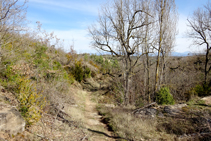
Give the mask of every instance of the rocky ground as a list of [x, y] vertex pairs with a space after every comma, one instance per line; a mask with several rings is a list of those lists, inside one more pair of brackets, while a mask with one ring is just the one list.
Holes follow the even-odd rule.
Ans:
[[97, 103], [92, 100], [91, 92], [84, 91], [76, 88], [74, 89], [79, 96], [75, 96], [77, 102], [74, 104], [65, 104], [47, 105], [44, 109], [41, 120], [37, 123], [29, 127], [25, 127], [25, 122], [18, 110], [17, 111], [18, 102], [13, 94], [8, 92], [2, 87], [1, 88], [0, 96], [1, 100], [0, 107], [1, 108], [0, 113], [0, 140], [6, 141], [7, 140], [21, 141], [22, 140], [55, 140], [80, 141], [78, 140], [85, 141], [87, 140], [92, 141], [114, 141], [115, 139], [112, 132], [108, 130], [107, 125], [102, 122], [102, 116], [99, 115], [96, 109]]
[[177, 139], [182, 140], [195, 140], [193, 141], [200, 140], [207, 141], [211, 140], [211, 116], [210, 101], [210, 97], [206, 97], [201, 99], [206, 101], [203, 102], [206, 104], [201, 104], [197, 103], [193, 104], [179, 104], [168, 106], [159, 106], [155, 103], [153, 103], [145, 107], [134, 110], [133, 113], [136, 117], [141, 118], [156, 118], [158, 122], [157, 130], [162, 132], [166, 132], [169, 134], [173, 134], [177, 135]]

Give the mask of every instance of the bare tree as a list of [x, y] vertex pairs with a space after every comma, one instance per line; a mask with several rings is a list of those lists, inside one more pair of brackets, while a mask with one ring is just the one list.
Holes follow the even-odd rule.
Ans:
[[[157, 25], [158, 44], [156, 48], [158, 53], [157, 58], [156, 66], [155, 81], [155, 93], [158, 89], [159, 90], [163, 75], [163, 72], [165, 67], [166, 61], [165, 59], [168, 54], [169, 56], [169, 54], [174, 46], [176, 32], [177, 14], [175, 2], [175, 0], [156, 0], [157, 22], [158, 20]], [[160, 70], [161, 68], [161, 72]]]
[[[7, 40], [10, 39], [11, 39], [13, 33], [16, 32], [16, 33], [23, 30], [24, 22], [25, 22], [26, 10], [27, 7], [26, 6], [27, 0], [22, 1], [24, 2], [19, 2], [19, 0], [1, 0], [0, 3], [0, 46], [8, 43]], [[4, 38], [4, 43], [3, 41]]]
[[209, 64], [210, 60], [209, 56], [211, 48], [210, 46], [211, 40], [211, 3], [208, 2], [207, 5], [202, 8], [198, 8], [198, 9], [194, 11], [193, 15], [189, 18], [188, 19], [188, 25], [190, 28], [190, 29], [187, 33], [189, 37], [193, 39], [193, 44], [199, 46], [205, 46], [206, 48], [205, 62], [204, 77], [204, 84], [207, 84], [207, 77], [211, 69], [211, 67]]
[[[133, 71], [137, 64], [140, 57], [146, 52], [142, 52], [140, 47], [143, 43], [145, 37], [143, 32], [141, 32], [143, 28], [151, 23], [146, 20], [145, 16], [147, 15], [152, 16], [144, 10], [143, 3], [145, 1], [131, 0], [115, 0], [105, 5], [107, 6], [102, 7], [102, 11], [98, 19], [98, 24], [94, 25], [89, 28], [89, 32], [93, 40], [92, 46], [99, 50], [111, 53], [113, 55], [121, 58], [123, 62], [123, 69], [122, 69], [124, 80], [124, 103], [125, 105], [129, 104], [129, 100], [130, 94], [129, 96], [130, 83], [131, 77], [134, 72]], [[131, 59], [133, 55], [135, 59]]]
[[[142, 47], [142, 52], [146, 52], [145, 53], [143, 56], [144, 74], [144, 86], [143, 90], [146, 97], [147, 95], [149, 104], [151, 100], [150, 91], [151, 91], [150, 86], [150, 69], [151, 65], [150, 56], [149, 57], [150, 52], [153, 52], [153, 47], [152, 47], [156, 40], [156, 36], [154, 36], [155, 24], [154, 19], [155, 21], [154, 17], [152, 17], [146, 14], [145, 17], [146, 21], [152, 23], [152, 24], [147, 25], [143, 28], [144, 38], [144, 43]], [[153, 15], [155, 15], [155, 10], [154, 4], [155, 6], [154, 0], [148, 0], [143, 3], [144, 5], [144, 10]]]

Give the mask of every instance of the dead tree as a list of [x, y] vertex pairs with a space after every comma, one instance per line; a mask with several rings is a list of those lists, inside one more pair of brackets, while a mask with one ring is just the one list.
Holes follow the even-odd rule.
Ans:
[[[155, 24], [155, 22], [152, 22], [155, 20], [154, 17], [148, 16], [150, 15], [145, 15], [145, 17], [146, 21], [151, 23], [153, 24], [147, 25], [145, 26], [142, 32], [144, 33], [144, 43], [142, 47], [142, 52], [146, 52], [145, 53], [143, 56], [144, 74], [144, 89], [143, 87], [144, 93], [145, 95], [148, 100], [149, 104], [151, 100], [151, 90], [152, 90], [150, 86], [150, 76], [151, 78], [150, 71], [151, 69], [150, 52], [153, 52], [153, 45], [156, 41], [156, 36], [154, 36]], [[149, 1], [145, 1], [144, 6], [146, 12], [153, 14], [151, 15], [155, 15], [155, 5], [154, 0], [147, 0]]]
[[211, 10], [211, 3], [208, 2], [207, 5], [202, 8], [199, 8], [193, 12], [193, 15], [189, 18], [188, 19], [188, 25], [190, 28], [187, 33], [188, 37], [193, 39], [193, 45], [204, 47], [206, 48], [205, 60], [204, 79], [204, 83], [206, 86], [207, 82], [207, 78], [209, 73], [211, 69], [211, 67], [209, 64], [210, 60], [209, 56], [211, 48], [210, 46], [211, 40], [211, 14], [210, 16]]
[[[92, 45], [95, 48], [102, 51], [108, 52], [122, 59], [123, 63], [123, 67], [122, 71], [124, 79], [124, 104], [127, 105], [129, 104], [130, 93], [129, 93], [131, 77], [133, 75], [133, 71], [139, 61], [140, 57], [147, 52], [141, 52], [141, 45], [143, 44], [144, 38], [143, 33], [139, 31], [144, 27], [152, 23], [146, 20], [145, 16], [148, 15], [152, 17], [151, 14], [145, 11], [142, 2], [145, 1], [129, 0], [115, 0], [103, 6], [96, 25], [92, 25], [89, 29], [89, 32], [93, 40]], [[131, 59], [133, 55], [135, 59]]]
[[13, 36], [11, 36], [15, 33], [18, 33], [19, 31], [23, 31], [23, 26], [25, 26], [24, 24], [26, 16], [26, 11], [27, 7], [26, 6], [27, 0], [23, 0], [23, 2], [19, 2], [19, 0], [1, 0], [0, 3], [0, 49], [2, 45], [8, 44], [11, 40]]
[[176, 33], [177, 13], [176, 9], [175, 0], [156, 0], [156, 4], [157, 20], [157, 36], [158, 34], [157, 42], [157, 46], [154, 48], [157, 49], [158, 56], [157, 57], [155, 75], [155, 85], [154, 92], [156, 92], [160, 87], [161, 79], [163, 75], [163, 71], [165, 64], [166, 60], [165, 59], [166, 57], [171, 51], [174, 46], [174, 44]]

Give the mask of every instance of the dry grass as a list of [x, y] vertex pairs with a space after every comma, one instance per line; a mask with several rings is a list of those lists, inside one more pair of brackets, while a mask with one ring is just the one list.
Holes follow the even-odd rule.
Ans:
[[101, 114], [104, 115], [104, 120], [117, 135], [127, 140], [133, 140], [137, 141], [148, 140], [154, 139], [152, 140], [174, 140], [174, 135], [167, 134], [164, 132], [158, 132], [157, 130], [157, 126], [158, 124], [156, 119], [144, 119], [138, 118], [130, 114], [130, 110], [129, 109], [117, 108], [109, 108], [102, 107], [98, 108]]
[[71, 88], [71, 93], [73, 96], [75, 100], [75, 104], [69, 107], [67, 107], [67, 113], [71, 115], [71, 118], [72, 116], [74, 120], [79, 122], [84, 123], [85, 117], [84, 113], [85, 109], [85, 102], [87, 94], [87, 92], [76, 88]]
[[[60, 97], [59, 101], [63, 101], [63, 103], [59, 103], [64, 106], [63, 110], [66, 114], [70, 115], [65, 119], [69, 121], [68, 123], [64, 123], [61, 121], [57, 119], [59, 118], [55, 115], [46, 113], [43, 113], [41, 120], [37, 122], [37, 123], [30, 127], [26, 131], [17, 136], [13, 138], [19, 140], [25, 140], [23, 139], [30, 140], [45, 140], [66, 141], [77, 141], [82, 140], [88, 137], [90, 133], [86, 129], [84, 124], [86, 119], [85, 118], [85, 101], [87, 94], [86, 92], [79, 89], [77, 87], [71, 86], [69, 89], [68, 93], [66, 93], [66, 97]], [[65, 100], [69, 98], [74, 98], [75, 103], [66, 103]]]

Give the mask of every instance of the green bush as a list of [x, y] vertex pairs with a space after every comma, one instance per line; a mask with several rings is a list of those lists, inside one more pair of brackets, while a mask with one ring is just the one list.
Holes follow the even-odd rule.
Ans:
[[211, 94], [211, 88], [207, 85], [203, 84], [205, 85], [196, 85], [194, 89], [196, 94], [199, 96], [207, 96]]
[[67, 80], [69, 84], [70, 84], [74, 83], [74, 79], [75, 80], [73, 75], [70, 73], [69, 73], [65, 70], [63, 70], [63, 75], [62, 75], [64, 80]]
[[90, 58], [94, 61], [99, 64], [103, 64], [104, 62], [103, 57], [101, 56], [95, 55], [91, 55]]
[[17, 98], [20, 103], [20, 105], [19, 109], [21, 113], [22, 117], [23, 116], [27, 123], [27, 125], [30, 125], [38, 121], [41, 117], [41, 112], [46, 102], [44, 97], [41, 94], [37, 93], [36, 87], [29, 78], [22, 76], [17, 72], [14, 72], [12, 65], [10, 65], [2, 72], [1, 77], [4, 77], [4, 79], [1, 79], [0, 83], [6, 88], [11, 91], [15, 93]]
[[91, 71], [88, 67], [84, 66], [82, 66], [82, 60], [78, 60], [80, 61], [75, 61], [75, 65], [76, 66], [72, 67], [71, 73], [74, 77], [76, 81], [81, 82], [83, 79], [91, 77]]
[[109, 58], [105, 56], [105, 59], [103, 56], [91, 55], [90, 58], [96, 63], [101, 66], [100, 71], [103, 73], [111, 73], [117, 69], [118, 71], [119, 67], [119, 64], [117, 59], [113, 57], [111, 58]]
[[59, 63], [61, 62], [55, 61], [53, 63], [53, 70], [57, 70], [62, 69], [62, 65]]
[[1, 85], [8, 89], [9, 90], [13, 91], [14, 92], [18, 92], [18, 88], [20, 84], [19, 85], [19, 81], [21, 77], [18, 72], [15, 73], [12, 68], [12, 64], [10, 65], [8, 65], [0, 74], [0, 75], [2, 79], [0, 79], [0, 81]]
[[48, 60], [49, 58], [46, 54], [46, 52], [48, 48], [44, 46], [41, 46], [37, 45], [36, 47], [35, 54], [33, 54], [33, 63], [38, 67], [44, 69], [49, 69], [49, 60]]
[[78, 82], [81, 82], [83, 79], [83, 70], [82, 66], [81, 61], [76, 61], [75, 63], [75, 67], [72, 68], [72, 72], [75, 78]]
[[47, 51], [48, 47], [44, 46], [37, 45], [35, 52], [35, 54], [37, 58], [41, 58], [41, 57], [46, 55], [45, 52]]
[[89, 56], [87, 55], [89, 54], [85, 54], [84, 56], [84, 60], [87, 61], [88, 61]]
[[42, 110], [46, 103], [45, 97], [41, 96], [43, 95], [39, 93], [37, 93], [36, 86], [28, 79], [23, 77], [20, 80], [19, 94], [17, 94], [17, 99], [19, 100], [20, 104], [20, 111], [25, 120], [26, 120], [27, 124], [27, 125], [31, 125], [39, 120], [41, 117]]
[[112, 61], [111, 59], [112, 65], [113, 68], [118, 68], [119, 70], [119, 65], [118, 60], [114, 58]]
[[156, 102], [161, 105], [164, 105], [168, 104], [173, 105], [175, 103], [174, 100], [173, 96], [170, 94], [170, 92], [169, 88], [166, 87], [162, 87], [159, 91], [156, 96]]
[[86, 67], [85, 66], [84, 73], [84, 77], [86, 78], [90, 78], [91, 76], [91, 72], [90, 68]]

